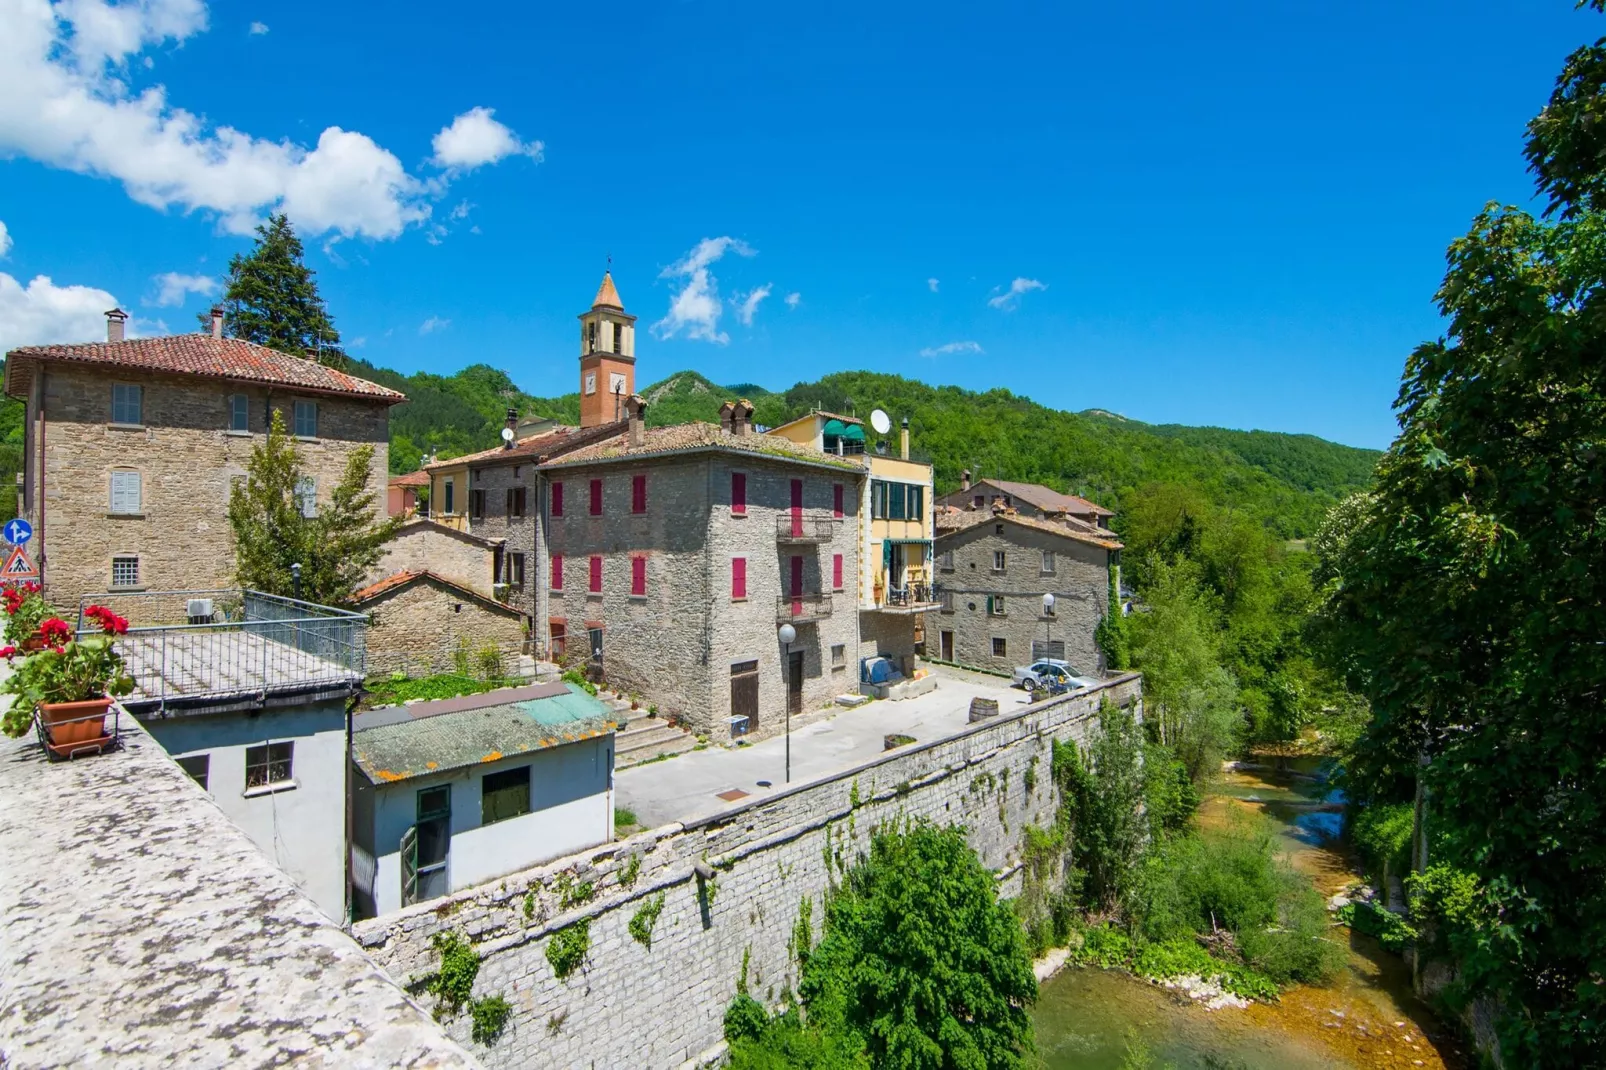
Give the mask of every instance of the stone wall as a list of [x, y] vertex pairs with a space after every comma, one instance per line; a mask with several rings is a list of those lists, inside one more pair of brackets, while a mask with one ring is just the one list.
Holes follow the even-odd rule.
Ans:
[[[1139, 703], [1140, 679], [1130, 673], [1086, 692], [1037, 704], [933, 742], [902, 748], [839, 774], [780, 791], [701, 820], [669, 826], [354, 927], [357, 940], [399, 981], [416, 989], [439, 967], [429, 941], [439, 932], [458, 931], [474, 942], [482, 959], [475, 995], [501, 994], [515, 1009], [501, 1041], [477, 1052], [489, 1067], [676, 1067], [719, 1043], [724, 1013], [746, 959], [750, 992], [772, 1002], [799, 980], [790, 942], [803, 900], [811, 901], [816, 938], [823, 918], [822, 896], [865, 849], [875, 827], [905, 817], [966, 826], [971, 844], [998, 876], [1000, 896], [1020, 893], [1020, 852], [1025, 826], [1050, 824], [1058, 807], [1050, 773], [1052, 740], [1088, 741], [1101, 702]], [[554, 934], [585, 925], [589, 948], [582, 967], [560, 981], [546, 956]], [[661, 897], [662, 909], [646, 947], [627, 931], [633, 917]], [[711, 891], [692, 871], [704, 860], [716, 870]], [[467, 1037], [470, 1023], [463, 1015], [447, 1023], [452, 1036]]]
[[367, 633], [367, 659], [370, 673], [404, 672], [414, 676], [454, 670], [456, 653], [465, 647], [472, 659], [489, 646], [501, 652], [505, 670], [512, 669], [512, 660], [521, 652], [524, 639], [524, 618], [518, 610], [481, 597], [471, 597], [427, 575], [381, 594], [357, 607], [371, 614], [373, 622]]
[[[473, 467], [468, 470], [468, 489], [483, 492], [484, 508], [481, 516], [469, 516], [469, 530], [480, 537], [503, 540], [503, 554], [523, 554], [525, 563], [525, 578], [523, 586], [506, 590], [505, 600], [532, 617], [536, 607], [536, 588], [538, 583], [536, 466], [530, 458], [518, 463], [503, 463]], [[508, 510], [508, 490], [520, 487], [526, 491], [523, 516], [510, 516]], [[466, 498], [459, 507], [469, 512], [471, 499]], [[503, 582], [503, 576], [498, 575], [497, 582]]]
[[[1031, 661], [1033, 641], [1064, 641], [1066, 659], [1080, 673], [1094, 673], [1103, 669], [1103, 658], [1093, 635], [1108, 605], [1110, 551], [1080, 541], [1001, 520], [940, 536], [936, 543], [938, 588], [950, 596], [953, 609], [926, 616], [926, 649], [928, 656], [941, 656], [940, 632], [950, 629], [954, 634], [954, 661], [965, 666], [1006, 673]], [[988, 595], [1004, 595], [1005, 615], [988, 614]], [[1050, 619], [1042, 613], [1042, 594], [1049, 592], [1056, 594], [1055, 614]], [[1041, 568], [1043, 551], [1054, 553], [1054, 572], [1046, 575]], [[994, 552], [1005, 552], [1005, 571], [994, 571]], [[1005, 639], [1005, 653], [1000, 656], [993, 653], [993, 638]], [[946, 568], [944, 554], [953, 553], [953, 569]]]
[[404, 571], [430, 571], [464, 585], [486, 597], [493, 596], [492, 581], [496, 550], [484, 540], [424, 518], [415, 518], [402, 525], [395, 539], [386, 545], [382, 558], [369, 577], [368, 582], [377, 581]]
[[[110, 590], [112, 556], [138, 555], [140, 588], [178, 590], [229, 586], [235, 559], [227, 510], [233, 479], [245, 476], [252, 449], [264, 440], [271, 407], [282, 410], [289, 425], [297, 398], [318, 402], [318, 438], [296, 441], [304, 472], [316, 481], [319, 502], [326, 503], [353, 450], [365, 444], [374, 447], [369, 485], [383, 503], [388, 459], [388, 405], [382, 402], [295, 394], [292, 390], [143, 372], [120, 378], [96, 370], [46, 363], [34, 383], [43, 393], [43, 432], [36, 420], [28, 429], [33, 452], [44, 434], [46, 465], [43, 510], [37, 493], [29, 493], [27, 515], [36, 530], [29, 551], [48, 554], [46, 577], [50, 598], [65, 609], [84, 595]], [[113, 469], [133, 470], [141, 476], [141, 511], [134, 515], [110, 515], [110, 480]], [[112, 383], [124, 381], [142, 385], [143, 425], [131, 427], [111, 424]], [[228, 432], [228, 399], [238, 393], [249, 398], [250, 431]]]

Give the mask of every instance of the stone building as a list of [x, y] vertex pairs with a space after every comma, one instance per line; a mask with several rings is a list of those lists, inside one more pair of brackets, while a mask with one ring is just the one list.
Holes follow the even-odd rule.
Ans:
[[1023, 516], [1041, 519], [1073, 519], [1097, 528], [1109, 529], [1113, 511], [1081, 497], [1060, 493], [1042, 485], [995, 479], [981, 479], [972, 484], [970, 470], [961, 473], [961, 488], [940, 498], [938, 505], [958, 509], [987, 509], [995, 506], [1014, 511]]
[[494, 651], [503, 672], [509, 672], [524, 648], [528, 624], [522, 612], [450, 577], [430, 571], [401, 570], [352, 594], [352, 606], [371, 615], [372, 627], [368, 637], [368, 671], [382, 673], [400, 671], [414, 677], [461, 670], [464, 658], [474, 673], [489, 674], [482, 661]]
[[[1072, 521], [1042, 519], [999, 508], [940, 513], [937, 518], [936, 563], [938, 597], [942, 607], [929, 626], [937, 632], [934, 652], [943, 660], [1003, 673], [1043, 656], [1065, 659], [1081, 675], [1105, 670], [1094, 632], [1108, 608], [1112, 571], [1118, 570], [1121, 545], [1113, 536]], [[1045, 612], [1043, 595], [1055, 595], [1052, 612]]]
[[412, 517], [400, 526], [395, 537], [386, 546], [368, 581], [374, 583], [403, 572], [430, 572], [471, 589], [484, 597], [495, 597], [495, 585], [501, 582], [504, 540], [449, 527], [427, 517]]
[[6, 354], [4, 392], [26, 403], [20, 514], [34, 525], [34, 540], [28, 544], [52, 600], [63, 607], [94, 591], [224, 587], [233, 577], [234, 555], [227, 508], [233, 481], [244, 476], [253, 447], [261, 443], [275, 409], [295, 436], [306, 480], [304, 509], [315, 510], [337, 484], [354, 449], [372, 446], [371, 489], [386, 487], [389, 406], [406, 399], [400, 393], [296, 356], [222, 336], [222, 314], [214, 312], [212, 332], [125, 341], [123, 311], [109, 312], [107, 342], [23, 347]]

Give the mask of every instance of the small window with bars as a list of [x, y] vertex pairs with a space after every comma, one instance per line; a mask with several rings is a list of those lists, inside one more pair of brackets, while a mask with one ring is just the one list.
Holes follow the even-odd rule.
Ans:
[[1007, 644], [1005, 638], [1001, 637], [993, 637], [991, 641], [992, 649], [992, 655], [995, 657], [1007, 657]]
[[111, 587], [116, 588], [134, 588], [140, 586], [140, 563], [138, 555], [118, 555], [111, 558]]
[[293, 781], [293, 742], [269, 743], [246, 748], [246, 789], [262, 788]]

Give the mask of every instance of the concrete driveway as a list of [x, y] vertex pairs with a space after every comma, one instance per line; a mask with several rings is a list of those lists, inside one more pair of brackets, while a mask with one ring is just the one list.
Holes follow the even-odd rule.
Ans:
[[[883, 736], [900, 732], [922, 743], [950, 736], [967, 726], [970, 700], [977, 697], [997, 698], [1001, 714], [1028, 705], [1027, 695], [1001, 678], [939, 666], [930, 667], [939, 680], [938, 689], [913, 699], [873, 701], [855, 709], [846, 709], [793, 730], [790, 741], [792, 783], [809, 780], [865, 762], [883, 752]], [[633, 810], [640, 824], [649, 828], [705, 815], [745, 800], [718, 798], [719, 792], [740, 791], [756, 796], [786, 786], [787, 737], [783, 734], [745, 747], [712, 747], [615, 773], [616, 806]]]

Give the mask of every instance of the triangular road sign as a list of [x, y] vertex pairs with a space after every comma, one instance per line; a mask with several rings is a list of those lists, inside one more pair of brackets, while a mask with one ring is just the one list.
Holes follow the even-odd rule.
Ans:
[[39, 575], [22, 546], [16, 546], [6, 558], [4, 566], [0, 570], [0, 579], [9, 581], [35, 579]]

